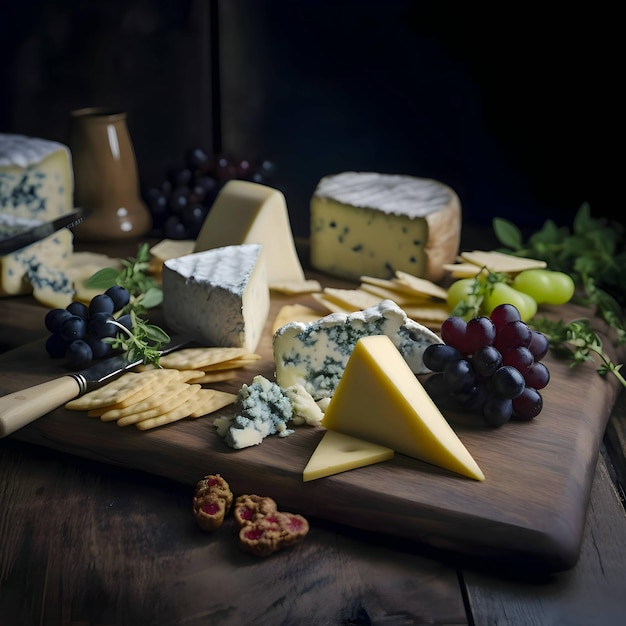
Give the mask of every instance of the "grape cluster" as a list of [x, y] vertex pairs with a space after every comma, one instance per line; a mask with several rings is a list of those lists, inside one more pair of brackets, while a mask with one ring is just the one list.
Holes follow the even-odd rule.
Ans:
[[91, 364], [94, 359], [99, 359], [109, 356], [112, 351], [111, 343], [102, 340], [114, 337], [121, 331], [117, 325], [109, 322], [114, 320], [130, 330], [133, 326], [130, 313], [120, 314], [130, 301], [130, 294], [125, 288], [117, 285], [111, 287], [101, 294], [94, 296], [88, 305], [77, 301], [72, 302], [65, 308], [53, 308], [46, 314], [44, 322], [50, 334], [46, 342], [46, 350], [51, 358], [65, 358], [67, 368], [71, 370], [80, 370]]
[[185, 156], [182, 167], [175, 167], [168, 172], [166, 180], [159, 185], [146, 188], [141, 194], [151, 214], [153, 225], [153, 235], [171, 239], [195, 239], [199, 232], [209, 210], [223, 184], [229, 180], [236, 179], [266, 184], [270, 181], [275, 169], [273, 164], [266, 160], [256, 163], [243, 159], [237, 159], [224, 155], [212, 157], [202, 148], [192, 148]]
[[548, 369], [541, 360], [548, 352], [548, 341], [545, 335], [530, 328], [521, 318], [518, 309], [510, 304], [502, 304], [493, 309], [490, 316], [480, 316], [467, 321], [454, 315], [443, 322], [441, 332], [443, 343], [429, 346], [424, 353], [424, 364], [435, 373], [424, 381], [425, 388], [438, 406], [452, 410], [481, 413], [486, 423], [494, 428], [503, 425], [513, 417], [529, 421], [537, 416], [543, 408], [543, 400], [539, 391], [548, 384], [550, 377]]
[[[535, 315], [540, 304], [561, 305], [570, 301], [574, 294], [575, 284], [573, 280], [568, 274], [559, 271], [544, 269], [530, 269], [517, 273], [510, 282], [503, 281], [494, 283], [486, 292], [480, 312], [489, 315], [495, 307], [505, 303], [514, 305], [518, 310], [523, 321], [531, 320]], [[447, 294], [447, 302], [452, 310], [462, 301], [467, 300], [476, 289], [476, 278], [461, 278], [450, 285]], [[486, 277], [477, 279], [484, 282]]]

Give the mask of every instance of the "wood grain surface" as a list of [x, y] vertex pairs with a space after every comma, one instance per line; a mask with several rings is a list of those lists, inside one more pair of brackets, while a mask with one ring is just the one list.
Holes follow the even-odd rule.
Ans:
[[[540, 417], [529, 423], [510, 423], [497, 430], [486, 429], [474, 416], [446, 415], [487, 476], [482, 484], [400, 455], [390, 462], [303, 484], [300, 473], [322, 434], [318, 428], [298, 427], [292, 436], [280, 439], [271, 436], [259, 446], [239, 451], [230, 450], [213, 430], [212, 417], [183, 421], [152, 431], [143, 432], [90, 418], [83, 414], [59, 409], [12, 435], [16, 439], [111, 465], [136, 469], [192, 486], [203, 474], [218, 472], [225, 476], [236, 494], [256, 492], [274, 497], [284, 508], [357, 529], [391, 535], [412, 542], [471, 556], [549, 571], [566, 570], [575, 564], [579, 555], [589, 495], [602, 435], [618, 390], [614, 381], [599, 378], [591, 364], [574, 369], [549, 357], [545, 359], [553, 379], [544, 394], [545, 407]], [[11, 392], [64, 373], [61, 367], [44, 355], [43, 338], [0, 356], [0, 393]], [[272, 377], [270, 324], [281, 305], [293, 299], [276, 298], [259, 351], [263, 357], [260, 367], [244, 370], [239, 380], [218, 387], [232, 392], [259, 372]], [[298, 298], [298, 302], [311, 303], [309, 297]]]

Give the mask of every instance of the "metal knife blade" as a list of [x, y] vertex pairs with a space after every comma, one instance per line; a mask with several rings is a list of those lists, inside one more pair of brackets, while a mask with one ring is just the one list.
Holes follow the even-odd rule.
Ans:
[[[126, 371], [142, 363], [141, 359], [130, 361], [123, 355], [118, 355], [101, 361], [80, 372], [72, 373], [17, 392], [10, 393], [0, 398], [0, 438], [4, 437], [92, 389], [109, 381]], [[189, 344], [190, 340], [184, 337], [176, 337], [171, 340], [169, 344], [162, 349], [161, 354], [166, 354]]]
[[21, 220], [8, 215], [0, 214], [0, 255], [8, 254], [45, 238], [63, 228], [71, 228], [79, 224], [88, 216], [86, 211], [81, 208], [77, 208], [48, 222], [39, 222], [35, 220]]

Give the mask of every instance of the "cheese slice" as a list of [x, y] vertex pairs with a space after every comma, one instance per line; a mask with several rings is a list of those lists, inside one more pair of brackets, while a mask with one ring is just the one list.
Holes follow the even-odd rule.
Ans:
[[326, 410], [322, 423], [324, 427], [391, 448], [398, 452], [480, 481], [484, 480], [484, 474], [406, 363], [390, 339], [384, 335], [363, 337], [357, 342], [343, 374]]
[[264, 247], [267, 267], [268, 280], [271, 288], [273, 283], [304, 282], [305, 276], [295, 246], [291, 229], [285, 197], [279, 190], [261, 184], [238, 180], [229, 180], [221, 189], [206, 218], [195, 243], [194, 252], [198, 252], [224, 246], [242, 244], [259, 244]]
[[0, 134], [0, 212], [22, 218], [39, 220], [45, 222], [71, 211], [73, 207], [73, 193], [74, 187], [70, 151], [65, 145], [54, 141], [13, 134]]
[[163, 312], [166, 324], [171, 328], [209, 346], [243, 347], [251, 353], [256, 349], [269, 313], [270, 304], [265, 261], [262, 246], [249, 244], [212, 249], [168, 260], [163, 264]]
[[311, 200], [310, 244], [311, 264], [314, 268], [327, 273], [356, 280], [363, 275], [391, 279], [398, 270], [434, 281], [442, 279], [446, 273], [440, 265], [454, 261], [459, 249], [461, 229], [461, 207], [457, 194], [449, 187], [437, 181], [409, 176], [362, 172], [345, 172], [325, 177], [318, 183]]
[[306, 482], [354, 469], [360, 468], [392, 459], [395, 452], [390, 448], [369, 442], [332, 430], [327, 430], [310, 458], [303, 472], [303, 481]]

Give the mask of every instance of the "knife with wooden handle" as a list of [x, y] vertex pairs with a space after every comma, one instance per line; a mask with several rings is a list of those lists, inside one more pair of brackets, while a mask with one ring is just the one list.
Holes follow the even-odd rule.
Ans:
[[[142, 363], [142, 358], [130, 361], [123, 354], [100, 361], [80, 372], [73, 373], [0, 397], [0, 438], [3, 438], [70, 401], [99, 386], [103, 385], [124, 372]], [[175, 338], [160, 353], [165, 354], [189, 344], [189, 338]]]

